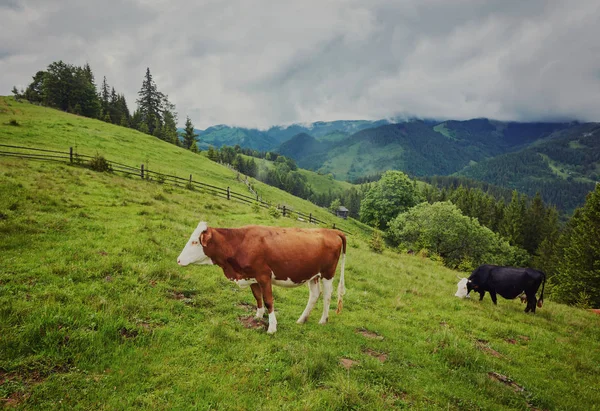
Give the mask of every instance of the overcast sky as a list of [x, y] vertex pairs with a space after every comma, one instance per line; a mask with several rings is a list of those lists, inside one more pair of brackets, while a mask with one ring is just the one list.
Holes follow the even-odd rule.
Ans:
[[109, 84], [125, 96], [132, 112], [147, 66], [159, 88], [176, 105], [180, 124], [189, 115], [197, 129], [219, 124], [264, 127], [271, 125], [342, 119], [375, 119], [406, 116], [446, 119], [490, 118], [521, 121], [575, 119], [600, 122], [600, 1], [476, 0], [306, 0], [288, 1], [216, 0], [212, 1], [174, 0], [0, 0], [0, 95], [9, 95], [13, 86], [27, 86], [35, 72], [58, 60], [77, 65], [90, 64], [99, 85], [105, 75]]

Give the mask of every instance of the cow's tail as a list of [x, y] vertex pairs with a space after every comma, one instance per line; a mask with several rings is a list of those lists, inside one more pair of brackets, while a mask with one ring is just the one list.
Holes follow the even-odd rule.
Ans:
[[346, 292], [345, 284], [344, 271], [345, 267], [346, 247], [346, 239], [345, 235], [341, 232], [338, 233], [342, 241], [342, 250], [341, 267], [340, 280], [338, 286], [338, 297], [336, 313], [339, 314], [341, 313], [343, 305], [343, 296]]
[[546, 275], [545, 273], [540, 271], [541, 272], [543, 276], [542, 291], [539, 299], [537, 303], [537, 305], [540, 309], [542, 307], [544, 298], [544, 291], [546, 280]]

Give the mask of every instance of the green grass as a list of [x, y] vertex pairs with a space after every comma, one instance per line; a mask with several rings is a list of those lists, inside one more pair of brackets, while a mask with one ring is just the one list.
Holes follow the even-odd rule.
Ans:
[[[307, 178], [307, 181], [311, 186], [314, 192], [318, 194], [328, 193], [330, 190], [334, 193], [340, 193], [356, 186], [346, 181], [336, 180], [327, 175], [319, 174], [309, 170], [298, 168], [298, 171]], [[259, 168], [264, 167], [270, 169], [274, 167], [274, 162], [263, 159], [254, 158], [255, 162], [259, 165]], [[244, 159], [249, 159], [253, 157], [243, 155]]]
[[[241, 321], [254, 314], [252, 294], [227, 281], [217, 266], [178, 267], [175, 260], [200, 218], [215, 226], [234, 227], [249, 224], [305, 226], [297, 220], [271, 217], [268, 212], [194, 191], [58, 163], [0, 158], [0, 403], [22, 409], [336, 409], [530, 409], [593, 410], [600, 404], [600, 316], [549, 301], [534, 315], [525, 315], [519, 301], [461, 300], [454, 297], [457, 273], [427, 259], [392, 252], [372, 253], [363, 237], [365, 228], [349, 221], [360, 235], [349, 236], [346, 269], [346, 293], [342, 315], [331, 314], [329, 324], [319, 326], [321, 300], [306, 325], [295, 324], [309, 297], [306, 288], [274, 289], [279, 331], [268, 336], [264, 328], [246, 328]], [[132, 147], [112, 143], [104, 124], [36, 107], [22, 107], [31, 118], [17, 117], [23, 133], [36, 126], [37, 133], [10, 136], [13, 141], [47, 143], [38, 133], [61, 139], [35, 123], [65, 121], [98, 128], [99, 139], [106, 141], [101, 148], [120, 147], [123, 160]], [[172, 157], [204, 166], [215, 183], [231, 182], [233, 173], [216, 165], [209, 173], [209, 162], [166, 145], [162, 166], [179, 170]], [[492, 371], [509, 377], [523, 392], [489, 376]], [[354, 361], [347, 370], [341, 360]], [[272, 196], [286, 195], [273, 189]]]

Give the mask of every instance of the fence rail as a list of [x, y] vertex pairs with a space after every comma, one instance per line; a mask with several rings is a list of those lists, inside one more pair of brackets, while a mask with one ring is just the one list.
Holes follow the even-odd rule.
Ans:
[[[251, 196], [231, 191], [230, 187], [225, 188], [219, 187], [193, 179], [192, 173], [186, 178], [158, 172], [145, 168], [143, 163], [140, 167], [136, 167], [109, 160], [106, 160], [112, 171], [128, 175], [134, 175], [146, 180], [155, 180], [162, 183], [167, 183], [194, 189], [199, 189], [225, 199], [238, 201], [246, 204], [257, 205], [268, 208], [273, 207], [278, 208], [284, 217], [292, 217], [296, 215], [298, 219], [311, 223], [334, 227], [347, 234], [352, 234], [332, 224], [328, 223], [315, 217], [310, 213], [308, 214], [288, 208], [284, 205], [275, 205], [263, 200], [258, 194]], [[12, 145], [0, 144], [0, 156], [12, 157], [25, 159], [66, 162], [77, 165], [93, 159], [95, 157], [77, 153], [71, 146], [68, 152]], [[253, 194], [257, 193], [252, 190]]]

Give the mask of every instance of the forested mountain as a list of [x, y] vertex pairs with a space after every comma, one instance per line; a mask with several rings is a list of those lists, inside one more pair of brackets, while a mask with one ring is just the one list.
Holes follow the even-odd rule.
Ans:
[[546, 202], [554, 204], [568, 211], [583, 203], [586, 194], [594, 189], [594, 185], [600, 178], [600, 123], [587, 123], [578, 125], [552, 133], [548, 138], [535, 142], [526, 148], [516, 152], [505, 154], [471, 165], [456, 174], [506, 187], [514, 188], [524, 193], [532, 195], [539, 191]]
[[239, 145], [244, 148], [249, 148], [261, 151], [275, 150], [279, 145], [299, 134], [305, 133], [324, 141], [338, 141], [352, 134], [364, 129], [375, 127], [385, 124], [389, 124], [388, 120], [369, 121], [365, 120], [341, 120], [329, 122], [315, 122], [307, 125], [295, 124], [284, 126], [273, 126], [266, 130], [261, 130], [252, 128], [232, 127], [225, 125], [212, 126], [205, 130], [195, 130], [199, 137], [199, 147], [206, 148], [210, 145], [218, 148], [225, 145], [230, 146]]
[[280, 142], [276, 140], [262, 131], [255, 129], [242, 128], [223, 125], [219, 125], [210, 127], [205, 130], [194, 130], [198, 135], [198, 146], [202, 149], [207, 149], [210, 145], [219, 148], [223, 146], [233, 146], [238, 145], [244, 148], [248, 148], [260, 151], [267, 151], [277, 146]]
[[384, 120], [376, 122], [358, 121], [318, 122], [307, 126], [295, 125], [284, 127], [273, 127], [266, 131], [219, 126], [208, 129], [199, 136], [203, 145], [236, 145], [261, 150], [271, 150], [278, 144], [276, 151], [295, 160], [300, 167], [332, 175], [337, 179], [352, 181], [393, 169], [401, 170], [413, 176], [455, 175], [468, 177], [511, 189], [515, 188], [532, 196], [540, 190], [544, 200], [568, 211], [583, 203], [586, 193], [593, 189], [593, 182], [598, 180], [600, 148], [596, 134], [600, 124], [558, 123], [532, 123], [502, 122], [485, 119], [473, 119], [466, 121], [451, 120], [442, 122], [414, 120], [391, 124]]
[[471, 163], [519, 149], [531, 143], [547, 137], [554, 132], [572, 127], [567, 123], [506, 123], [482, 119], [474, 119], [466, 121], [448, 121], [440, 123], [428, 121], [414, 120], [366, 129], [345, 138], [327, 141], [331, 144], [316, 145], [309, 138], [303, 145], [299, 140], [300, 136], [295, 136], [292, 142], [294, 149], [290, 151], [288, 142], [284, 143], [278, 151], [285, 150], [287, 155], [295, 159], [300, 166], [327, 173], [331, 172], [338, 178], [350, 180], [381, 172], [391, 168], [398, 169], [417, 176], [432, 175], [448, 175], [458, 171]]

